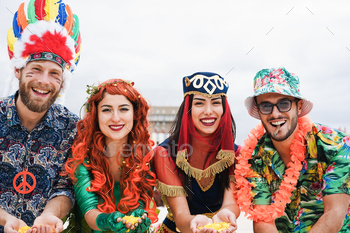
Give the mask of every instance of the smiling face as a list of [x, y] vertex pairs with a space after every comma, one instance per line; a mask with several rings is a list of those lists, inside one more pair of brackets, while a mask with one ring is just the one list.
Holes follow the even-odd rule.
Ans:
[[[280, 112], [277, 108], [277, 106], [274, 106], [271, 114], [264, 115], [259, 111], [260, 118], [263, 125], [266, 131], [271, 138], [276, 141], [283, 141], [287, 139], [292, 135], [294, 135], [298, 122], [298, 115], [300, 114], [302, 105], [302, 100], [297, 102], [292, 102], [292, 105], [290, 111], [284, 112]], [[294, 101], [295, 99], [294, 97], [273, 93], [269, 93], [257, 96], [256, 99], [257, 105], [266, 102], [273, 104], [275, 104], [280, 101], [285, 100], [289, 100]], [[274, 136], [274, 131], [278, 133]], [[278, 131], [277, 127], [280, 127]]]
[[109, 143], [114, 142], [118, 145], [122, 144], [127, 142], [128, 136], [133, 127], [134, 111], [132, 103], [123, 95], [111, 95], [105, 92], [103, 99], [99, 102], [98, 106], [98, 121], [101, 132], [105, 135], [106, 139], [106, 145], [109, 145]]
[[32, 61], [27, 64], [22, 70], [18, 69], [15, 70], [15, 75], [19, 80], [19, 101], [22, 101], [25, 106], [31, 111], [34, 112], [41, 113], [48, 110], [55, 101], [59, 94], [63, 81], [63, 72], [61, 67], [55, 63], [50, 61]]
[[221, 118], [223, 114], [223, 109], [222, 100], [220, 96], [211, 98], [200, 95], [194, 95], [191, 112], [193, 122], [196, 129], [199, 134], [203, 137], [208, 136], [214, 133], [217, 129], [219, 125]]

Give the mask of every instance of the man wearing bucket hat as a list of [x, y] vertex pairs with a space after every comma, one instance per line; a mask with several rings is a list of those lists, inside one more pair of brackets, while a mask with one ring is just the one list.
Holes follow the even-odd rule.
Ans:
[[284, 232], [350, 232], [350, 211], [349, 207], [350, 195], [350, 141], [347, 135], [336, 130], [320, 124], [312, 123], [307, 115], [312, 110], [313, 104], [299, 93], [299, 78], [282, 67], [275, 69], [264, 69], [258, 72], [254, 79], [254, 94], [244, 101], [250, 115], [257, 119], [261, 120], [261, 124], [251, 131], [251, 135], [246, 139], [236, 166], [235, 175], [239, 191], [236, 193], [237, 201], [243, 211], [253, 220], [254, 232]]
[[61, 232], [63, 228], [62, 218], [67, 215], [74, 201], [73, 187], [62, 174], [65, 162], [68, 156], [70, 147], [76, 134], [76, 124], [79, 118], [62, 106], [54, 103], [63, 103], [65, 92], [68, 86], [70, 77], [80, 58], [81, 38], [79, 30], [79, 20], [72, 12], [69, 6], [58, 0], [31, 0], [21, 4], [14, 16], [13, 22], [7, 36], [8, 51], [14, 71], [7, 85], [6, 97], [0, 99], [0, 232], [18, 232], [19, 228], [27, 226], [34, 226], [30, 231], [37, 232]]

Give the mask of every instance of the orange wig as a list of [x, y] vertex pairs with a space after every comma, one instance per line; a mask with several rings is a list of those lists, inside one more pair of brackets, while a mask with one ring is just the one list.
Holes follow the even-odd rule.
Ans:
[[[150, 170], [150, 166], [152, 157], [151, 148], [154, 144], [147, 129], [149, 124], [147, 118], [149, 107], [146, 101], [132, 85], [134, 84], [118, 79], [112, 79], [104, 82], [97, 87], [93, 87], [91, 94], [87, 102], [87, 112], [77, 125], [78, 135], [72, 147], [73, 157], [69, 158], [65, 166], [67, 172], [71, 177], [74, 183], [76, 182], [75, 171], [78, 165], [83, 164], [92, 173], [91, 187], [87, 191], [96, 193], [104, 200], [97, 205], [98, 210], [104, 213], [110, 213], [117, 210], [125, 214], [139, 207], [140, 201], [146, 206], [142, 207], [149, 213], [149, 217], [153, 222], [157, 221], [156, 206], [152, 199], [153, 195], [153, 188], [156, 184], [155, 181], [156, 175]], [[134, 122], [132, 131], [128, 135], [128, 143], [132, 149], [127, 152], [123, 151], [124, 155], [128, 153], [124, 158], [120, 180], [121, 192], [121, 199], [117, 205], [113, 192], [114, 184], [114, 179], [110, 172], [108, 160], [104, 154], [105, 142], [105, 135], [100, 131], [98, 123], [98, 112], [97, 107], [99, 103], [104, 97], [105, 92], [111, 95], [123, 95], [131, 102], [134, 108]], [[83, 163], [86, 158], [90, 160], [89, 164]]]

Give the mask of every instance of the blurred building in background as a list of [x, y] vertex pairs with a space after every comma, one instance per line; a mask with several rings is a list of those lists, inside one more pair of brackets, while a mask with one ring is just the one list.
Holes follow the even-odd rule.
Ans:
[[151, 138], [155, 143], [155, 145], [157, 145], [164, 141], [169, 135], [169, 131], [171, 127], [177, 113], [178, 109], [178, 107], [161, 106], [152, 106], [150, 110], [149, 117], [149, 129], [151, 134]]

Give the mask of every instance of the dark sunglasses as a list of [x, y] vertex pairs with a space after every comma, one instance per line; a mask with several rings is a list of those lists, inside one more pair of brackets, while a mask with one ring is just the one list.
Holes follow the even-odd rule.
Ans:
[[297, 102], [300, 100], [298, 99], [291, 100], [287, 99], [283, 99], [274, 104], [273, 104], [269, 102], [263, 102], [259, 104], [256, 104], [258, 109], [259, 110], [261, 114], [266, 115], [271, 114], [273, 110], [274, 106], [276, 106], [280, 113], [281, 112], [287, 112], [291, 110], [292, 104], [293, 102]]

